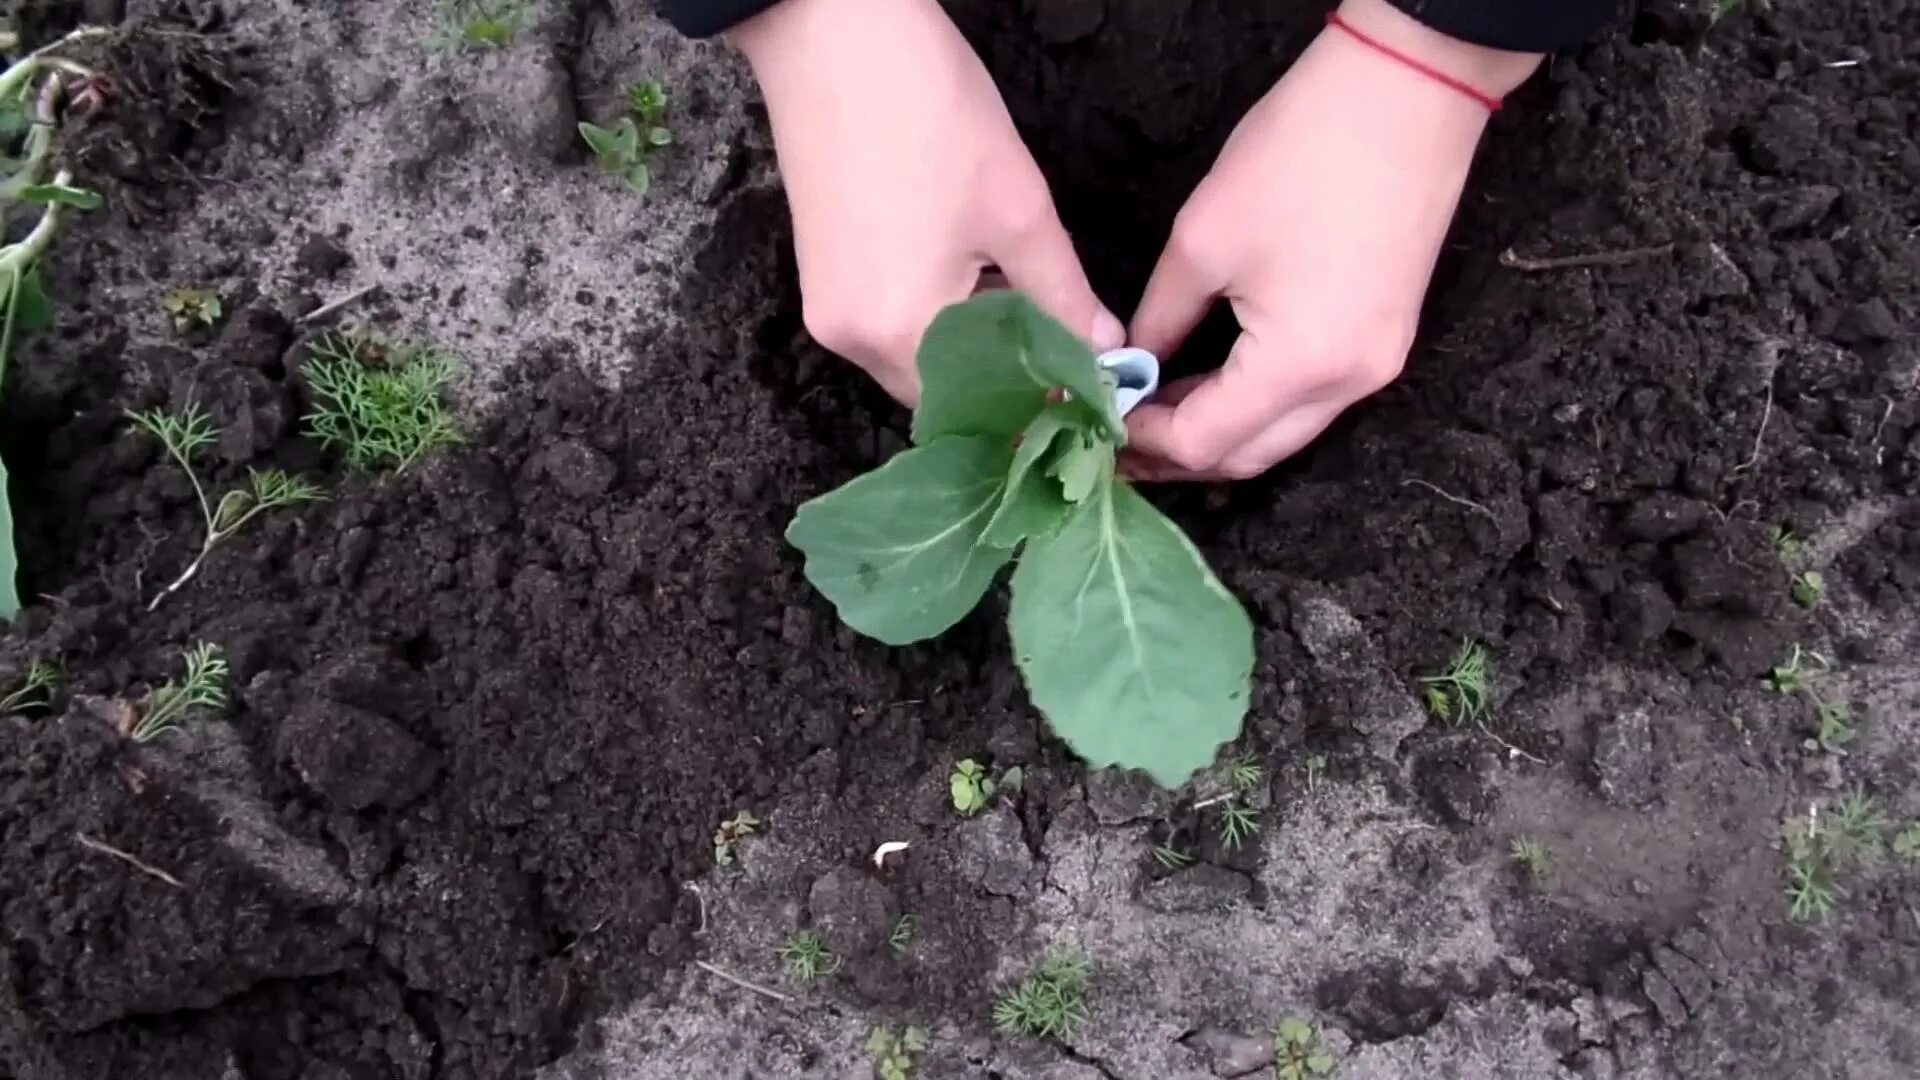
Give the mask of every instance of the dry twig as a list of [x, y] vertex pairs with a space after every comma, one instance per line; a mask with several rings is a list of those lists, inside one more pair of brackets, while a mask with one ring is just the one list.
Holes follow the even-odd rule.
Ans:
[[75, 839], [83, 846], [121, 861], [175, 888], [185, 890], [187, 886], [176, 877], [130, 854], [83, 833], [75, 832]]
[[706, 961], [696, 960], [693, 965], [738, 987], [784, 1003], [792, 1003], [793, 999], [788, 995], [754, 983], [734, 975]]
[[1402, 482], [1402, 486], [1417, 486], [1428, 490], [1450, 502], [1476, 511], [1484, 515], [1498, 527], [1499, 519], [1490, 509], [1474, 501], [1456, 496], [1433, 484], [1419, 479], [1409, 479]]
[[1502, 266], [1524, 272], [1543, 272], [1567, 269], [1623, 266], [1640, 261], [1668, 256], [1676, 250], [1676, 244], [1667, 243], [1648, 247], [1551, 257], [1525, 257], [1510, 248], [1501, 253], [1498, 260]]

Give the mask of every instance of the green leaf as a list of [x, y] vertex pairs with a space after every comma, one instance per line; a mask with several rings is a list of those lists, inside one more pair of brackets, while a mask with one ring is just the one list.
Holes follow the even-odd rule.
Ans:
[[1113, 452], [1108, 445], [1082, 433], [1070, 437], [1065, 448], [1048, 471], [1060, 481], [1061, 495], [1067, 502], [1076, 505], [1085, 501], [1102, 477], [1110, 473], [1113, 462]]
[[671, 144], [673, 140], [671, 131], [664, 127], [650, 127], [647, 133], [647, 141], [650, 146], [657, 147], [663, 147]]
[[1029, 424], [1014, 455], [1003, 497], [987, 526], [981, 542], [997, 547], [1012, 549], [1026, 539], [1052, 530], [1063, 520], [1069, 507], [1059, 490], [1037, 466], [1059, 442], [1072, 436], [1059, 407], [1048, 407]]
[[20, 190], [19, 197], [24, 202], [47, 204], [58, 204], [84, 210], [95, 210], [105, 204], [103, 198], [95, 192], [62, 184], [28, 185]]
[[[34, 333], [47, 329], [53, 321], [51, 300], [45, 290], [42, 276], [37, 264], [25, 273], [20, 280], [18, 297], [12, 301], [14, 314], [14, 332], [16, 342], [20, 335]], [[0, 293], [0, 301], [5, 299], [4, 293]]]
[[20, 605], [16, 583], [17, 564], [8, 490], [8, 480], [4, 460], [0, 460], [0, 620], [11, 621], [18, 612]]
[[639, 195], [643, 196], [650, 191], [651, 183], [651, 176], [649, 168], [645, 163], [634, 165], [627, 173], [625, 179], [628, 185]]
[[1106, 474], [1093, 493], [1056, 532], [1029, 542], [1014, 576], [1010, 628], [1016, 656], [1034, 704], [1045, 714], [1054, 732], [1094, 768], [1116, 765], [1144, 770], [1164, 787], [1174, 788], [1211, 763], [1220, 746], [1238, 736], [1248, 706], [1253, 652], [1251, 623], [1241, 606], [1215, 577], [1187, 537], [1136, 491]]
[[786, 539], [805, 554], [805, 575], [835, 606], [843, 622], [859, 632], [892, 645], [905, 644], [938, 635], [965, 616], [978, 602], [1012, 552], [980, 544], [1004, 488], [1014, 451], [1001, 440], [955, 438], [900, 453], [884, 466], [801, 506], [787, 530]]
[[913, 440], [922, 446], [944, 435], [995, 436], [1010, 440], [1028, 426], [1046, 407], [1049, 390], [1065, 388], [1072, 398], [1062, 408], [1077, 426], [1097, 431], [1116, 445], [1124, 444], [1125, 431], [1090, 348], [1020, 293], [1005, 290], [984, 293], [944, 309], [927, 329], [916, 358], [922, 385], [922, 400], [914, 415]]

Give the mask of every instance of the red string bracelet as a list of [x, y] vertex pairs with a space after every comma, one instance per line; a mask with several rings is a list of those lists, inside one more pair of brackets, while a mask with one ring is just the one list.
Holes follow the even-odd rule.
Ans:
[[1492, 112], [1497, 112], [1502, 107], [1502, 100], [1434, 67], [1419, 59], [1384, 43], [1352, 26], [1336, 12], [1329, 12], [1327, 21], [1330, 25], [1341, 30], [1362, 44], [1474, 100]]

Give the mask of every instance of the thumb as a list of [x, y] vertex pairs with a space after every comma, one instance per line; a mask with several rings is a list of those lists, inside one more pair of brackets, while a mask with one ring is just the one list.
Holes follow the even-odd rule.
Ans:
[[1011, 287], [1029, 296], [1038, 306], [1095, 349], [1102, 351], [1122, 347], [1126, 338], [1125, 326], [1099, 301], [1088, 280], [1070, 238], [1050, 205], [1043, 221], [989, 253]]

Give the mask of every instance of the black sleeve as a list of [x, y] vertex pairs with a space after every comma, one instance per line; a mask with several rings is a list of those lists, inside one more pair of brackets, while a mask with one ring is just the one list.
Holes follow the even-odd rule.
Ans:
[[[1529, 52], [1544, 52], [1579, 43], [1599, 30], [1613, 16], [1618, 0], [1391, 0], [1401, 10], [1440, 32], [1483, 46]], [[684, 35], [699, 38], [711, 36], [773, 5], [778, 0], [658, 0], [659, 11]]]
[[1485, 47], [1524, 52], [1547, 52], [1577, 44], [1591, 37], [1613, 18], [1619, 0], [1390, 0], [1396, 7], [1440, 33]]
[[657, 6], [661, 14], [685, 36], [703, 38], [717, 34], [773, 5], [778, 0], [658, 0]]

